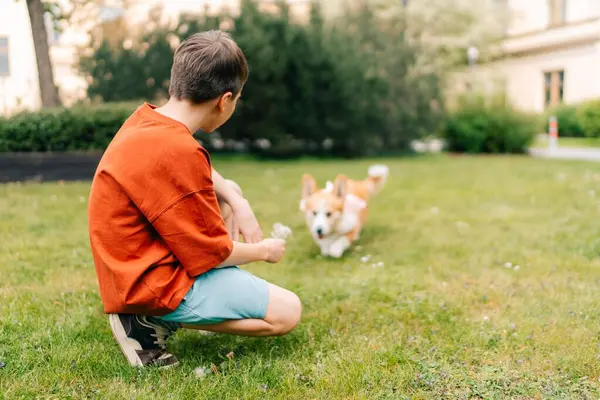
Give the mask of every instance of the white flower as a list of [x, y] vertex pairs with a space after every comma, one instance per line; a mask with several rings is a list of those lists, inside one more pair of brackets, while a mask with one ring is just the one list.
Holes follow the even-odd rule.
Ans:
[[225, 144], [225, 143], [222, 139], [218, 138], [213, 138], [211, 141], [212, 146], [216, 149], [220, 149], [224, 148]]
[[206, 377], [207, 373], [207, 369], [203, 367], [199, 367], [194, 370], [195, 376], [199, 379], [203, 379]]
[[504, 264], [505, 269], [506, 268], [512, 268], [513, 265], [511, 264], [513, 263], [507, 262]]
[[484, 316], [483, 319], [485, 321], [489, 321], [489, 317], [488, 316]]
[[255, 146], [261, 149], [268, 149], [271, 147], [271, 143], [268, 139], [260, 138], [262, 139], [257, 139], [255, 142]]
[[361, 262], [366, 263], [371, 259], [371, 255], [365, 255], [367, 256], [363, 256], [361, 259]]
[[432, 207], [430, 211], [431, 211], [431, 213], [435, 215], [439, 214], [440, 210], [438, 207]]
[[422, 141], [415, 140], [410, 143], [412, 150], [418, 153], [422, 153], [426, 151], [427, 149], [427, 145]]
[[461, 221], [457, 221], [456, 223], [455, 221], [455, 226], [459, 229], [466, 229], [470, 228], [470, 226], [467, 222]]
[[286, 240], [292, 235], [292, 229], [280, 223], [275, 223], [273, 226], [272, 237], [274, 238]]
[[517, 266], [514, 266], [514, 270], [516, 271], [520, 270], [520, 266], [519, 265], [515, 265]]

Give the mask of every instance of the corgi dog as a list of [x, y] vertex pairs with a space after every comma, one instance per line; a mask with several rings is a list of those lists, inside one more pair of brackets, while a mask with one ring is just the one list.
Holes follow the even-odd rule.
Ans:
[[333, 183], [328, 181], [324, 189], [318, 189], [315, 178], [309, 174], [305, 174], [302, 179], [302, 197], [300, 203], [300, 210], [305, 213], [306, 223], [312, 237], [320, 248], [322, 255], [337, 258], [341, 257], [359, 237], [367, 218], [369, 200], [381, 190], [387, 180], [389, 173], [388, 167], [384, 165], [374, 165], [369, 168], [367, 178], [363, 180], [352, 180], [343, 175], [338, 175]]

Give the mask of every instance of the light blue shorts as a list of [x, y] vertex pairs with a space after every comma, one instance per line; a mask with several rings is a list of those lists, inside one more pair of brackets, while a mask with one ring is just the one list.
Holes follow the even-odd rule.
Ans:
[[269, 288], [267, 282], [238, 267], [228, 267], [224, 268], [213, 269], [197, 277], [193, 285], [176, 310], [159, 318], [166, 321], [194, 325], [202, 325], [219, 323], [227, 320], [250, 319], [264, 319], [266, 314], [269, 300]]

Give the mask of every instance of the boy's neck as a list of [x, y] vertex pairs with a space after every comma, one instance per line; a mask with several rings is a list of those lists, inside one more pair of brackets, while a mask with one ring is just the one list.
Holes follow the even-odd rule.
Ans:
[[210, 103], [195, 105], [186, 100], [179, 100], [171, 98], [166, 104], [155, 109], [155, 111], [185, 125], [189, 130], [193, 134], [199, 130], [204, 128], [209, 121], [212, 109], [214, 105]]

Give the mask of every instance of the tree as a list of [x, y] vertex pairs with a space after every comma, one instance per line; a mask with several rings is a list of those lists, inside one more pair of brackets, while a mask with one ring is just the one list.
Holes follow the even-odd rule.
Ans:
[[[406, 28], [411, 39], [421, 43], [423, 51], [420, 55], [419, 60], [420, 67], [429, 70], [434, 69], [438, 72], [443, 72], [461, 65], [466, 65], [467, 59], [467, 49], [471, 46], [477, 47], [480, 51], [480, 61], [484, 62], [497, 56], [498, 46], [494, 45], [503, 37], [509, 16], [509, 9], [498, 2], [463, 0], [422, 0], [410, 3], [406, 10], [409, 23]], [[395, 3], [391, 0], [384, 0], [388, 3]]]
[[42, 103], [42, 107], [46, 108], [59, 107], [61, 104], [58, 88], [55, 83], [53, 67], [50, 55], [50, 49], [44, 16], [46, 14], [51, 15], [54, 30], [60, 30], [62, 23], [70, 22], [81, 23], [82, 17], [88, 20], [93, 20], [89, 13], [90, 9], [95, 10], [97, 7], [96, 0], [72, 0], [67, 3], [63, 3], [56, 0], [26, 0], [27, 7], [29, 16], [36, 57], [40, 95]]
[[[354, 91], [361, 91], [361, 97], [373, 105], [370, 124], [378, 133], [366, 136], [370, 141], [367, 147], [380, 153], [385, 151], [407, 148], [411, 140], [420, 136], [434, 134], [439, 129], [443, 110], [443, 102], [440, 71], [434, 69], [426, 70], [419, 66], [419, 60], [426, 51], [423, 42], [410, 38], [406, 12], [401, 2], [387, 0], [356, 0], [346, 4], [339, 16], [333, 18], [334, 31], [337, 35], [333, 48], [339, 50], [338, 60], [348, 54], [358, 55], [355, 59], [363, 63], [367, 79], [346, 78], [355, 87]], [[364, 85], [370, 79], [372, 87], [360, 89], [357, 85]], [[379, 110], [379, 115], [372, 113], [375, 109]], [[352, 65], [347, 61], [341, 65]]]
[[54, 80], [53, 68], [51, 60], [46, 27], [44, 21], [45, 7], [41, 0], [26, 0], [27, 7], [29, 15], [37, 65], [39, 85], [42, 103], [42, 107], [46, 108], [60, 106], [60, 100], [57, 87]]

